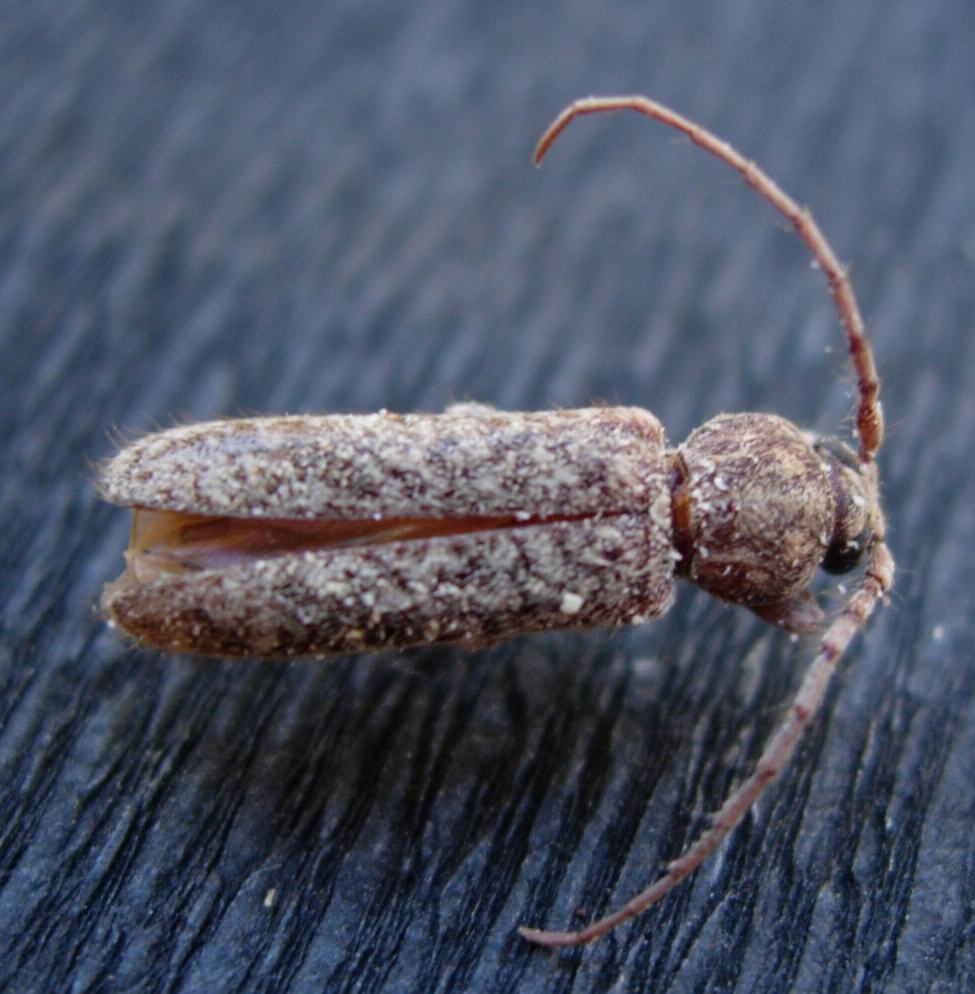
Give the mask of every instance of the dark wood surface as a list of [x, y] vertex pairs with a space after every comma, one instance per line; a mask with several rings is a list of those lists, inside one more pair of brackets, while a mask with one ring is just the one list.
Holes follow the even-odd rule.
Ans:
[[[181, 2], [3, 4], [0, 10], [0, 330], [2, 626], [0, 648], [0, 989], [16, 992], [612, 992], [957, 991], [975, 990], [975, 581], [975, 354], [975, 60], [975, 8], [959, 0], [617, 4], [293, 3]], [[851, 380], [828, 296], [793, 237], [735, 178], [682, 142], [632, 116], [575, 124], [539, 173], [528, 162], [540, 129], [571, 97], [617, 91], [646, 92], [715, 128], [810, 206], [852, 271], [882, 370], [889, 436], [881, 461], [898, 577], [894, 595], [844, 661], [826, 708], [787, 773], [703, 870], [648, 914], [591, 948], [549, 956], [515, 937], [518, 922], [563, 927], [613, 907], [654, 876], [751, 765], [812, 651], [687, 588], [660, 624], [623, 633], [571, 633], [521, 640], [472, 655], [448, 649], [307, 664], [201, 662], [140, 651], [106, 629], [95, 606], [101, 585], [120, 571], [127, 515], [96, 500], [93, 467], [123, 439], [177, 421], [251, 412], [433, 410], [467, 397], [515, 410], [611, 401], [649, 407], [677, 440], [718, 410], [770, 409], [822, 430], [846, 424]]]

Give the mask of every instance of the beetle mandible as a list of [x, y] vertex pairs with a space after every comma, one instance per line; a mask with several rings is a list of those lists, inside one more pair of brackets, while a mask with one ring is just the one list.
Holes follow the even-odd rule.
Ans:
[[226, 656], [314, 656], [450, 642], [476, 646], [518, 634], [555, 628], [636, 623], [661, 615], [671, 604], [674, 577], [679, 575], [793, 633], [816, 631], [823, 617], [808, 588], [817, 565], [842, 574], [866, 560], [861, 581], [826, 628], [792, 702], [749, 777], [727, 797], [708, 827], [659, 879], [615, 912], [578, 931], [557, 932], [521, 927], [522, 937], [544, 946], [588, 943], [649, 907], [695, 869], [741, 819], [789, 759], [804, 728], [818, 712], [839, 657], [893, 583], [893, 561], [886, 545], [875, 458], [883, 437], [878, 376], [849, 279], [814, 220], [755, 165], [708, 131], [644, 96], [579, 99], [564, 110], [543, 135], [534, 154], [537, 165], [565, 126], [580, 115], [630, 109], [677, 130], [730, 167], [788, 220], [825, 276], [846, 338], [859, 387], [855, 417], [858, 450], [801, 431], [784, 419], [768, 414], [718, 415], [671, 450], [655, 416], [635, 408], [597, 408], [541, 413], [504, 413], [479, 405], [458, 405], [439, 415], [302, 416], [235, 419], [179, 427], [147, 436], [121, 450], [101, 471], [99, 488], [106, 499], [134, 510], [126, 573], [103, 591], [102, 604], [110, 620], [149, 646], [169, 651]]

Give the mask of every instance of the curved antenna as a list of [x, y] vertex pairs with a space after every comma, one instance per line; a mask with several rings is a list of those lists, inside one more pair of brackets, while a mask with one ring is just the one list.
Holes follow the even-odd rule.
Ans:
[[591, 97], [575, 101], [559, 114], [538, 142], [532, 161], [537, 166], [561, 132], [576, 118], [587, 114], [623, 110], [633, 110], [685, 134], [691, 141], [735, 170], [747, 184], [783, 215], [807, 247], [824, 275], [847, 339], [849, 351], [858, 381], [859, 400], [855, 420], [856, 430], [859, 440], [859, 458], [862, 463], [872, 462], [883, 439], [883, 419], [879, 396], [880, 383], [875, 367], [872, 350], [866, 338], [864, 326], [848, 276], [808, 209], [802, 208], [753, 162], [745, 158], [730, 145], [703, 128], [666, 107], [641, 96], [616, 97]]
[[868, 514], [872, 536], [866, 568], [861, 583], [823, 634], [816, 654], [805, 673], [789, 709], [763, 751], [752, 774], [726, 798], [709, 825], [679, 857], [668, 864], [662, 876], [614, 912], [577, 931], [549, 931], [523, 926], [518, 929], [524, 939], [549, 948], [586, 944], [646, 910], [693, 872], [737, 825], [790, 759], [802, 732], [819, 711], [837, 663], [855, 634], [865, 625], [876, 604], [892, 586], [894, 562], [884, 542], [885, 524], [880, 505], [875, 456], [883, 437], [883, 421], [878, 397], [879, 385], [872, 354], [848, 277], [808, 210], [799, 207], [762, 170], [712, 134], [665, 107], [641, 96], [583, 99], [572, 104], [561, 113], [540, 139], [533, 159], [537, 165], [560, 132], [578, 115], [629, 108], [685, 133], [692, 141], [735, 169], [747, 183], [786, 217], [824, 272], [846, 335], [859, 386], [856, 427], [859, 438], [860, 473], [867, 485], [869, 505]]
[[663, 875], [616, 911], [577, 931], [549, 931], [523, 926], [517, 930], [527, 941], [549, 947], [582, 945], [598, 938], [652, 906], [700, 865], [740, 821], [789, 760], [803, 731], [819, 710], [837, 662], [858, 630], [864, 626], [876, 603], [892, 585], [893, 561], [882, 540], [873, 547], [862, 585], [849, 599], [840, 615], [829, 626], [822, 639], [817, 654], [808, 668], [787, 714], [766, 746], [751, 775], [730, 795], [712, 817], [710, 826], [675, 860], [668, 864]]

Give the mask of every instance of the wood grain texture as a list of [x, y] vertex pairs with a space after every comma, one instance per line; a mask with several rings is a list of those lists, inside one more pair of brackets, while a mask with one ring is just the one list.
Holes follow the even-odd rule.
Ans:
[[[975, 667], [975, 475], [975, 236], [972, 8], [959, 0], [819, 5], [674, 3], [651, 5], [401, 3], [242, 5], [223, 0], [181, 0], [165, 4], [46, 3], [0, 7], [0, 508], [0, 812], [0, 989], [158, 992], [951, 991], [975, 989]], [[198, 663], [135, 651], [107, 630], [94, 607], [102, 584], [119, 572], [127, 522], [94, 496], [92, 462], [154, 425], [253, 412], [436, 410], [467, 397], [512, 410], [579, 406], [595, 399], [650, 408], [676, 442], [718, 410], [771, 410], [823, 431], [841, 423], [850, 408], [839, 330], [817, 273], [767, 210], [716, 164], [633, 116], [577, 124], [536, 174], [528, 160], [541, 128], [574, 96], [644, 91], [715, 129], [810, 206], [852, 273], [878, 356], [890, 434], [880, 458], [898, 577], [893, 599], [844, 661], [836, 688], [792, 769], [695, 879], [600, 945], [550, 957], [516, 938], [517, 923], [564, 927], [619, 904], [673, 856], [755, 758], [812, 649], [688, 589], [660, 624], [623, 633], [546, 635], [467, 655], [447, 648], [315, 664]]]

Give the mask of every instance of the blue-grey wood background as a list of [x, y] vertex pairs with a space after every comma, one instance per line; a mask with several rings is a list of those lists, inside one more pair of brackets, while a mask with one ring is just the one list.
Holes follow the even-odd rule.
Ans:
[[[975, 568], [975, 354], [975, 7], [966, 0], [562, 2], [56, 1], [0, 4], [0, 590], [0, 989], [15, 992], [679, 992], [958, 991], [975, 989]], [[317, 663], [205, 663], [140, 651], [106, 629], [95, 608], [100, 586], [120, 571], [127, 516], [95, 499], [94, 466], [126, 438], [177, 421], [252, 412], [434, 410], [466, 397], [513, 409], [620, 402], [654, 410], [676, 440], [718, 410], [770, 409], [822, 430], [845, 424], [851, 380], [828, 294], [792, 236], [730, 173], [635, 115], [576, 124], [537, 173], [528, 158], [541, 127], [571, 97], [613, 91], [645, 91], [715, 128], [810, 205], [852, 271], [882, 369], [889, 435], [881, 460], [898, 574], [896, 592], [846, 658], [826, 709], [785, 777], [698, 875], [646, 915], [592, 948], [552, 956], [525, 946], [512, 932], [519, 922], [562, 927], [612, 907], [652, 877], [753, 762], [811, 650], [687, 588], [670, 616], [651, 628], [528, 638], [473, 655], [447, 649]]]

